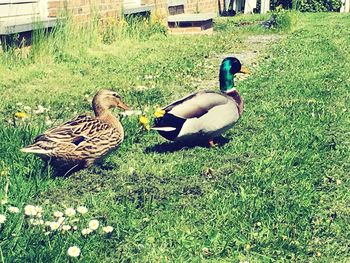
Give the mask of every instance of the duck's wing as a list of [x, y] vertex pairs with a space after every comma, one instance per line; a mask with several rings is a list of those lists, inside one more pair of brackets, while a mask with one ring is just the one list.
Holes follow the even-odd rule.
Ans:
[[109, 124], [103, 122], [98, 119], [93, 118], [87, 115], [81, 115], [76, 118], [70, 121], [68, 121], [56, 127], [50, 129], [46, 131], [41, 135], [37, 136], [34, 140], [34, 142], [39, 141], [44, 139], [53, 141], [66, 142], [71, 142], [75, 140], [77, 136], [89, 138], [103, 130], [106, 130], [110, 128]]
[[65, 153], [69, 154], [77, 150], [90, 142], [103, 139], [104, 135], [113, 137], [113, 131], [114, 129], [107, 124], [98, 119], [95, 119], [86, 115], [81, 115], [74, 119], [63, 124], [48, 130], [34, 139], [34, 143], [26, 147], [21, 149], [21, 151], [29, 153], [34, 153], [42, 155], [51, 156], [59, 155]]
[[210, 111], [222, 105], [227, 104], [231, 98], [224, 94], [211, 91], [200, 91], [178, 100], [163, 108], [165, 112], [164, 116], [160, 118], [156, 119], [155, 124], [152, 128], [153, 130], [157, 130], [160, 134], [167, 139], [172, 140], [176, 139], [185, 123], [195, 120], [200, 118]]
[[225, 104], [231, 99], [227, 95], [213, 91], [201, 91], [189, 95], [179, 100], [178, 100], [163, 108], [165, 112], [184, 119], [199, 118], [205, 114], [214, 107]]

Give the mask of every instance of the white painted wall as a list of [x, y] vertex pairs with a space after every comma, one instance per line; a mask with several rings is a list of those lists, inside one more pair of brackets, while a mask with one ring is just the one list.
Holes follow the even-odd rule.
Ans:
[[48, 10], [47, 9], [47, 0], [0, 0], [0, 22], [3, 23], [14, 22], [33, 21], [40, 20], [40, 18], [46, 18]]
[[346, 12], [350, 12], [350, 0], [342, 0], [342, 8], [341, 6], [340, 11], [341, 13]]
[[270, 0], [261, 0], [261, 12], [259, 13], [263, 14], [267, 13], [270, 9]]
[[253, 13], [253, 9], [256, 8], [257, 2], [256, 0], [245, 0], [245, 4], [244, 13], [245, 14]]

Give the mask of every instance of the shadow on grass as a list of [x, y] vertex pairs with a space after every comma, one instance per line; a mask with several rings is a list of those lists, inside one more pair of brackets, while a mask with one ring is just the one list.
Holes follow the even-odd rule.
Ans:
[[[187, 150], [198, 147], [205, 148], [211, 148], [208, 143], [207, 141], [203, 140], [199, 141], [191, 142], [187, 143], [175, 142], [166, 142], [152, 146], [146, 148], [144, 152], [146, 153], [150, 153], [154, 152], [159, 153], [170, 153], [182, 150]], [[220, 147], [224, 145], [230, 141], [230, 139], [221, 136], [216, 138], [214, 140], [218, 147]]]

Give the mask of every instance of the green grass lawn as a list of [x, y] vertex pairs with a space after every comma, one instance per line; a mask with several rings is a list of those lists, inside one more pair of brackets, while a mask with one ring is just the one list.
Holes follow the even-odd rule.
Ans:
[[[243, 17], [217, 22], [217, 33], [211, 36], [166, 36], [156, 33], [145, 39], [134, 37], [118, 38], [110, 44], [104, 44], [99, 40], [87, 41], [89, 35], [76, 35], [67, 42], [53, 38], [41, 44], [26, 58], [19, 58], [20, 54], [0, 54], [0, 170], [0, 198], [9, 202], [0, 206], [0, 214], [6, 214], [6, 221], [0, 225], [0, 262], [64, 262], [68, 261], [97, 262], [245, 262], [295, 261], [302, 262], [346, 262], [350, 260], [350, 179], [349, 134], [350, 68], [350, 15], [323, 14], [299, 14], [292, 31], [281, 34], [280, 41], [262, 46], [258, 43], [251, 43], [249, 39], [276, 33], [261, 30], [257, 25], [239, 26]], [[248, 79], [237, 81], [237, 85], [245, 100], [245, 113], [235, 127], [224, 135], [228, 142], [214, 149], [199, 147], [181, 149], [166, 141], [156, 133], [143, 130], [136, 116], [120, 118], [127, 133], [124, 143], [102, 164], [66, 177], [53, 177], [51, 169], [35, 156], [22, 154], [19, 149], [30, 142], [37, 134], [78, 114], [91, 111], [90, 99], [100, 88], [113, 88], [121, 94], [127, 104], [151, 117], [155, 107], [166, 104], [217, 79], [219, 65], [225, 54], [255, 52], [259, 55], [256, 62], [251, 63], [252, 73]], [[53, 221], [53, 211], [63, 211], [68, 207], [86, 206], [90, 211], [69, 225], [77, 225], [77, 230], [47, 232], [43, 226], [35, 226], [22, 214], [26, 204], [40, 205], [43, 209], [42, 215], [43, 221]], [[101, 228], [85, 237], [80, 233], [91, 218], [99, 220]], [[67, 249], [74, 245], [80, 247], [81, 255], [76, 259], [67, 257]], [[13, 117], [17, 111], [26, 111], [31, 116], [23, 121]], [[111, 234], [102, 234], [101, 227], [108, 225], [115, 227]], [[42, 114], [33, 113], [39, 104], [50, 109]], [[6, 211], [10, 204], [21, 209], [17, 215]], [[217, 84], [206, 88], [217, 90]]]

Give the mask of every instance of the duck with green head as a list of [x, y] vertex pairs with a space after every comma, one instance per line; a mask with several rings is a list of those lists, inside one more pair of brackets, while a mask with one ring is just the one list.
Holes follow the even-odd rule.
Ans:
[[160, 117], [155, 120], [155, 125], [151, 128], [158, 131], [160, 135], [169, 140], [195, 143], [198, 141], [208, 140], [210, 146], [214, 146], [214, 139], [232, 127], [237, 121], [243, 113], [243, 100], [234, 86], [234, 75], [237, 73], [249, 73], [248, 69], [242, 66], [240, 61], [234, 57], [227, 57], [221, 62], [219, 78], [221, 92], [211, 91], [206, 90], [193, 93], [162, 108], [162, 113]]

